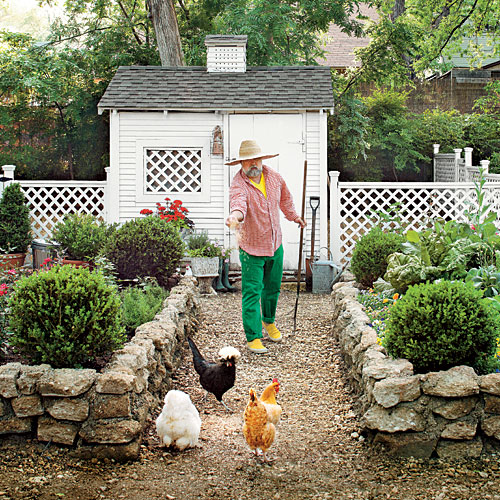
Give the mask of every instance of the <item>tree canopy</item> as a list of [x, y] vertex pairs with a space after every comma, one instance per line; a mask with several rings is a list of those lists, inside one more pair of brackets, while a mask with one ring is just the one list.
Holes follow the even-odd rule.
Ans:
[[[369, 23], [359, 15], [359, 0], [148, 0], [63, 0], [64, 15], [51, 24], [49, 35], [42, 40], [27, 34], [0, 32], [0, 144], [0, 162], [18, 164], [16, 175], [37, 178], [49, 176], [77, 178], [102, 178], [107, 159], [107, 116], [97, 116], [96, 105], [117, 68], [122, 65], [205, 65], [205, 36], [209, 34], [248, 35], [247, 61], [250, 66], [315, 64], [322, 53], [321, 37], [333, 21], [345, 32], [356, 36], [366, 33], [372, 42], [358, 52], [363, 67], [334, 79], [335, 96], [339, 96], [337, 109], [356, 110], [356, 100], [342, 101], [361, 82], [373, 82], [398, 87], [434, 68], [446, 69], [446, 55], [459, 48], [469, 53], [473, 62], [479, 63], [483, 47], [478, 46], [477, 35], [486, 33], [494, 43], [491, 54], [500, 53], [500, 0], [376, 0], [369, 4], [377, 7], [380, 17], [378, 21]], [[365, 151], [357, 110], [350, 118], [345, 114], [343, 126], [357, 132], [352, 137], [354, 150]], [[467, 47], [463, 46], [464, 35], [471, 40]], [[167, 14], [158, 10], [160, 5], [167, 8]], [[41, 0], [41, 4], [49, 4], [54, 0]], [[353, 106], [341, 106], [350, 101]]]
[[362, 64], [360, 69], [354, 70], [350, 75], [347, 88], [360, 81], [368, 81], [384, 84], [398, 85], [406, 83], [410, 80], [423, 77], [433, 70], [445, 71], [451, 68], [450, 55], [457, 53], [468, 57], [471, 67], [480, 66], [486, 53], [491, 57], [500, 57], [500, 0], [376, 0], [374, 3], [380, 16], [376, 22], [369, 23], [365, 33], [372, 39], [368, 46], [358, 50], [358, 56]]

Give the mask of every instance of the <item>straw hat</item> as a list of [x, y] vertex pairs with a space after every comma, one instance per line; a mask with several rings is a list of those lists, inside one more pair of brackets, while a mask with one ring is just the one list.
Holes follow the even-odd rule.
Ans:
[[264, 159], [272, 158], [277, 156], [280, 154], [275, 154], [263, 153], [260, 147], [255, 140], [243, 140], [240, 145], [239, 152], [239, 157], [230, 161], [225, 163], [227, 165], [235, 165], [239, 163], [244, 160], [255, 159], [259, 158]]

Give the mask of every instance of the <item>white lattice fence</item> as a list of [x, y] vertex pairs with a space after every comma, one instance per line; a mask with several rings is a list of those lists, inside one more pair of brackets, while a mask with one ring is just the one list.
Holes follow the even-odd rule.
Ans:
[[455, 154], [451, 153], [452, 154], [440, 154], [435, 156], [434, 163], [434, 182], [456, 182], [461, 180], [457, 178], [457, 162]]
[[50, 238], [55, 224], [63, 219], [65, 214], [76, 213], [88, 213], [106, 221], [106, 204], [105, 200], [106, 190], [106, 181], [18, 181], [27, 199], [30, 210], [34, 238]]
[[[377, 221], [375, 211], [382, 210], [387, 212], [393, 203], [400, 203], [400, 217], [409, 229], [421, 229], [428, 226], [435, 219], [466, 221], [465, 211], [473, 209], [476, 205], [476, 197], [473, 183], [341, 183], [331, 182], [331, 211], [330, 215], [331, 233], [331, 251], [335, 262], [345, 262], [349, 260], [357, 239], [370, 230]], [[488, 183], [485, 187], [485, 204], [491, 204], [491, 210], [500, 211], [500, 185]], [[385, 228], [391, 230], [390, 225]]]

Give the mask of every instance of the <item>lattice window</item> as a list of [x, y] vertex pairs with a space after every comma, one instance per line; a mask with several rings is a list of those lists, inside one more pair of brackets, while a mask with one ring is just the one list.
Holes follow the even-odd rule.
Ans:
[[202, 193], [202, 149], [163, 149], [145, 149], [145, 181], [144, 185], [146, 193]]
[[19, 181], [29, 207], [34, 238], [51, 238], [53, 229], [57, 222], [62, 221], [66, 214], [75, 213], [89, 213], [105, 221], [105, 196], [106, 182], [79, 183], [63, 181], [53, 181], [49, 183], [41, 181]]

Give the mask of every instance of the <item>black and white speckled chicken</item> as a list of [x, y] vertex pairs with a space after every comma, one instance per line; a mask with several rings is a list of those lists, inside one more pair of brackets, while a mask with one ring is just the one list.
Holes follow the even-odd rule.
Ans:
[[234, 386], [236, 373], [236, 361], [240, 358], [240, 354], [238, 350], [230, 346], [221, 348], [218, 354], [219, 357], [217, 362], [207, 361], [200, 352], [192, 339], [188, 336], [188, 342], [193, 354], [193, 361], [194, 367], [199, 376], [200, 382], [203, 388], [208, 392], [213, 394], [219, 402], [221, 402], [228, 411], [232, 411], [222, 399], [223, 395]]

